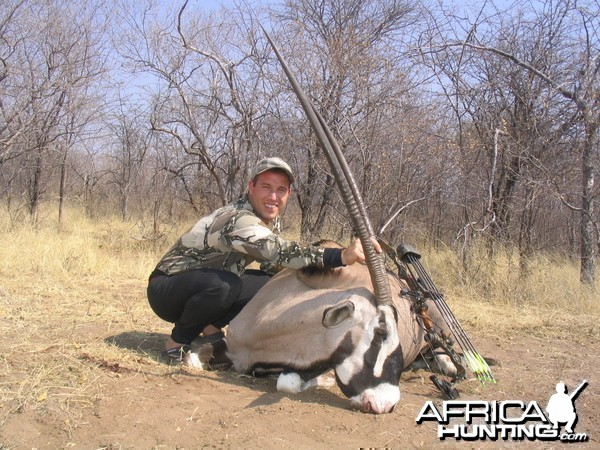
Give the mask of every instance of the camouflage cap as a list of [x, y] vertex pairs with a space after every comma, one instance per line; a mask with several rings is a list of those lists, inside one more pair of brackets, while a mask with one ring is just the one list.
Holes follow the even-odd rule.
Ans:
[[280, 158], [276, 157], [270, 157], [262, 160], [257, 164], [252, 173], [251, 179], [253, 179], [260, 174], [266, 171], [274, 169], [278, 169], [284, 171], [288, 176], [290, 180], [291, 185], [294, 181], [294, 176], [292, 171], [289, 165], [284, 161]]

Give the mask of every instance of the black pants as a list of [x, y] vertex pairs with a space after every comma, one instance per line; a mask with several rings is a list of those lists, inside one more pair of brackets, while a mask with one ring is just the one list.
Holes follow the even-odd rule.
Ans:
[[202, 268], [169, 276], [162, 274], [153, 274], [150, 279], [147, 290], [149, 303], [154, 312], [164, 320], [175, 324], [170, 337], [176, 342], [183, 344], [189, 344], [197, 337], [206, 326], [211, 324], [219, 328], [224, 327], [235, 317], [257, 292], [269, 279], [271, 275], [258, 270], [248, 270], [240, 277], [232, 272], [216, 269]]

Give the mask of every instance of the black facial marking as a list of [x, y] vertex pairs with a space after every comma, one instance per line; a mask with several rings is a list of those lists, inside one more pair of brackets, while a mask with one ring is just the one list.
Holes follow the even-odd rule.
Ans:
[[383, 327], [381, 326], [382, 318], [380, 315], [380, 324], [375, 331], [373, 339], [370, 346], [363, 356], [363, 367], [361, 371], [353, 375], [348, 384], [344, 385], [335, 374], [338, 385], [343, 393], [348, 397], [353, 397], [363, 392], [367, 389], [372, 388], [383, 383], [388, 383], [394, 385], [398, 385], [403, 366], [403, 353], [400, 345], [387, 357], [383, 365], [381, 376], [376, 377], [373, 372], [378, 356], [383, 344], [388, 336], [387, 326], [383, 318]]

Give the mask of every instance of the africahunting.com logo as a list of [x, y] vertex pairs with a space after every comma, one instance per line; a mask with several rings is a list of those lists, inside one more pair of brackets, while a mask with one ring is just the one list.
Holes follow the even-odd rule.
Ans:
[[481, 440], [529, 440], [575, 442], [585, 442], [589, 439], [587, 433], [575, 433], [574, 428], [578, 419], [574, 401], [588, 384], [585, 379], [571, 394], [567, 393], [567, 386], [560, 381], [556, 386], [556, 393], [551, 396], [544, 411], [536, 401], [525, 402], [518, 400], [496, 401], [458, 400], [444, 401], [439, 409], [432, 401], [427, 401], [416, 418], [417, 425], [430, 421], [438, 423], [437, 434], [440, 440], [451, 439], [470, 441]]

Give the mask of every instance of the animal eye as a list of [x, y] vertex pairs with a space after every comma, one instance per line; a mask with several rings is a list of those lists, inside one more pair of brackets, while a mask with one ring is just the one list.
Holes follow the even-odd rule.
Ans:
[[387, 338], [388, 334], [387, 326], [385, 324], [381, 325], [381, 323], [379, 326], [375, 328], [375, 334], [385, 340]]
[[387, 339], [388, 335], [388, 328], [386, 320], [384, 314], [381, 314], [378, 319], [378, 323], [374, 330], [375, 334], [375, 336], [382, 340], [383, 340]]

